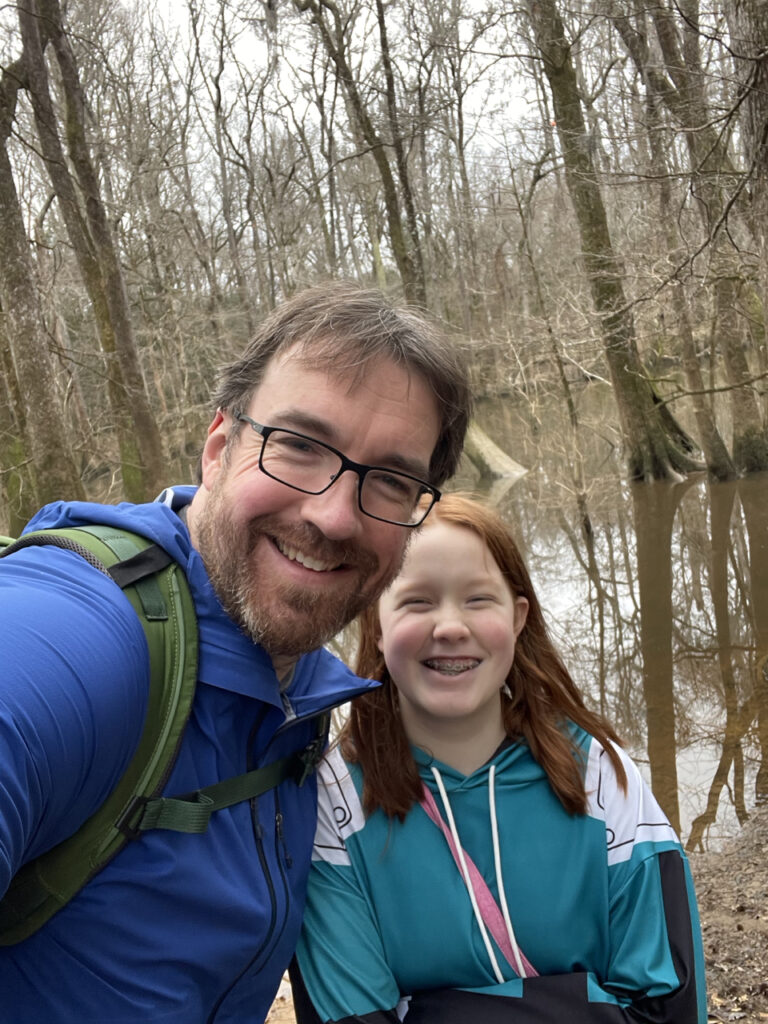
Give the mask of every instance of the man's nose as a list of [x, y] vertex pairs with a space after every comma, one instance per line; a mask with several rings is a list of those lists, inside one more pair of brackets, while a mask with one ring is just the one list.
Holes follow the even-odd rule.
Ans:
[[344, 540], [356, 537], [362, 530], [363, 515], [358, 506], [358, 494], [359, 484], [357, 474], [351, 470], [342, 473], [328, 490], [316, 495], [306, 495], [302, 504], [302, 514], [307, 521], [313, 523], [329, 540]]

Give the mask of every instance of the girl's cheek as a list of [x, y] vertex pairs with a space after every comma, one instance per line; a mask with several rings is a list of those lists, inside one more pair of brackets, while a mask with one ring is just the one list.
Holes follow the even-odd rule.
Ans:
[[392, 628], [386, 639], [385, 646], [394, 654], [404, 654], [415, 653], [429, 635], [429, 631], [423, 623], [411, 621], [402, 622]]
[[513, 634], [514, 630], [514, 624], [505, 618], [486, 624], [485, 629], [485, 635], [488, 641], [496, 645], [504, 644], [509, 641]]

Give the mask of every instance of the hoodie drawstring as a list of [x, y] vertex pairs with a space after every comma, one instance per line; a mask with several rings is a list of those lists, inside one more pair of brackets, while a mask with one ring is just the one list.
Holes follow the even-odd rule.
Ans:
[[502, 873], [495, 798], [495, 765], [491, 765], [489, 773], [489, 810], [491, 825], [497, 885], [503, 915], [510, 944], [512, 948], [519, 976], [523, 978], [528, 977], [522, 962], [521, 953], [515, 936], [507, 903]]
[[502, 874], [495, 799], [495, 766], [491, 765], [489, 776], [489, 807], [497, 885], [502, 907], [501, 912], [476, 865], [463, 849], [459, 838], [454, 816], [442, 778], [437, 768], [430, 766], [442, 800], [448, 824], [443, 821], [428, 789], [424, 786], [421, 804], [424, 811], [443, 833], [460, 870], [468, 892], [474, 913], [495, 977], [500, 984], [505, 980], [501, 972], [489, 938], [486, 923], [490, 926], [491, 932], [509, 964], [516, 969], [520, 978], [535, 977], [538, 973], [519, 947], [515, 936], [507, 903]]
[[468, 870], [465, 856], [458, 835], [453, 814], [441, 776], [438, 770], [433, 766], [432, 771], [440, 793], [448, 823], [459, 860], [466, 887], [468, 891], [476, 920], [493, 970], [498, 983], [503, 984], [505, 980], [501, 972], [488, 935], [487, 930], [478, 906], [475, 890]]

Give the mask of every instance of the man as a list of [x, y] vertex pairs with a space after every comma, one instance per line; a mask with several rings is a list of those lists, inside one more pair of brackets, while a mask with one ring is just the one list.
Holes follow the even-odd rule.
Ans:
[[[200, 633], [198, 683], [189, 723], [164, 793], [177, 796], [273, 761], [307, 745], [313, 734], [310, 718], [367, 688], [320, 646], [381, 592], [398, 570], [411, 529], [430, 495], [456, 468], [470, 407], [466, 378], [440, 333], [414, 311], [393, 309], [379, 294], [341, 285], [305, 292], [269, 316], [242, 358], [225, 370], [202, 457], [200, 487], [172, 489], [148, 505], [53, 504], [33, 518], [30, 529], [100, 522], [140, 532], [165, 548], [185, 569], [196, 608]], [[263, 1021], [297, 939], [314, 828], [316, 791], [313, 778], [301, 788], [288, 779], [260, 797], [214, 813], [203, 836], [156, 829], [130, 843], [36, 934], [0, 951], [0, 1019], [20, 1024], [146, 1021], [179, 1024]], [[0, 565], [0, 892], [21, 865], [73, 833], [113, 789], [137, 743], [147, 702], [147, 648], [140, 623], [119, 588], [72, 551], [32, 547], [12, 553]]]

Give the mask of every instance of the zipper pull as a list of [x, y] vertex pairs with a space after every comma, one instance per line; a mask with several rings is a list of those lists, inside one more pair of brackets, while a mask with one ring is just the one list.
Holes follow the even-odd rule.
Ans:
[[283, 848], [286, 866], [290, 868], [292, 866], [293, 860], [285, 845], [283, 824], [284, 820], [284, 817], [282, 812], [278, 810], [275, 815], [276, 829], [278, 839]]

